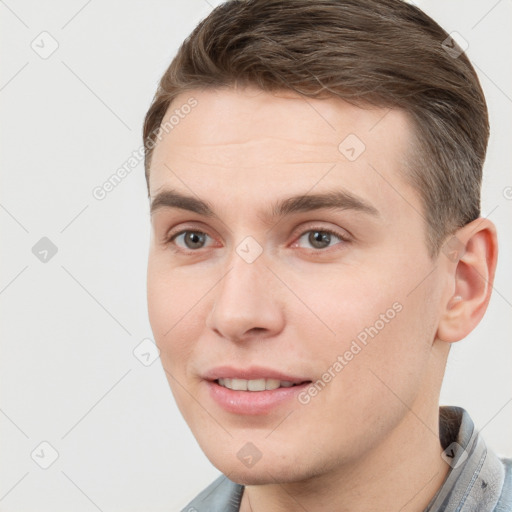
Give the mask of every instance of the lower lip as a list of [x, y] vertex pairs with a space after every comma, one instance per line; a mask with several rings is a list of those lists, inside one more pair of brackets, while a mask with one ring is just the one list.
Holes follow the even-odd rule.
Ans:
[[226, 388], [212, 381], [206, 381], [210, 395], [217, 404], [227, 411], [236, 414], [255, 415], [268, 413], [274, 408], [287, 402], [294, 398], [311, 383], [306, 383], [286, 388], [278, 388], [274, 390], [256, 391], [237, 391]]

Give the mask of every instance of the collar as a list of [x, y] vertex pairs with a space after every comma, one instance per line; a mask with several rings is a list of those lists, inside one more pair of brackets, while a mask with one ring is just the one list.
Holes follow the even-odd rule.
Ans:
[[491, 451], [487, 448], [483, 439], [476, 429], [472, 420], [469, 415], [463, 408], [443, 406], [440, 409], [440, 435], [443, 451], [441, 456], [451, 467], [443, 484], [431, 501], [424, 512], [493, 512], [497, 504], [505, 481], [505, 469], [502, 461]]

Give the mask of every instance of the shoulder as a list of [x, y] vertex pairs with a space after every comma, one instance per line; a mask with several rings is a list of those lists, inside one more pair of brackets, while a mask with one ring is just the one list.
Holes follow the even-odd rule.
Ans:
[[196, 496], [181, 512], [238, 512], [243, 491], [243, 486], [228, 479], [225, 475], [221, 475], [207, 487]]
[[512, 458], [499, 457], [499, 459], [503, 464], [505, 473], [504, 478], [503, 486], [501, 492], [500, 497], [496, 506], [493, 512], [508, 512], [512, 511]]

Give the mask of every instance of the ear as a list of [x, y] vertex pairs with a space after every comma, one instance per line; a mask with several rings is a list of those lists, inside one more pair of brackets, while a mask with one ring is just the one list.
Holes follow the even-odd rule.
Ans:
[[446, 342], [456, 342], [467, 336], [481, 320], [487, 308], [493, 287], [498, 251], [496, 229], [494, 224], [486, 218], [479, 218], [459, 229], [443, 246], [439, 258], [446, 258], [442, 264], [446, 265], [448, 279], [436, 338]]

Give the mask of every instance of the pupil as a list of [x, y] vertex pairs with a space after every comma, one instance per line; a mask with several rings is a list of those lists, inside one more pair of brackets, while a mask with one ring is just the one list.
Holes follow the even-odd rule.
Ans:
[[190, 232], [187, 238], [186, 237], [187, 245], [191, 248], [196, 248], [201, 245], [204, 241], [204, 236], [194, 232]]
[[330, 242], [330, 234], [325, 232], [317, 231], [315, 231], [310, 233], [309, 238], [310, 243], [315, 247], [320, 248], [322, 248], [328, 246]]

